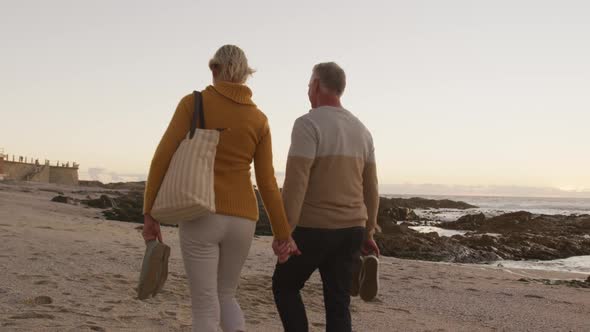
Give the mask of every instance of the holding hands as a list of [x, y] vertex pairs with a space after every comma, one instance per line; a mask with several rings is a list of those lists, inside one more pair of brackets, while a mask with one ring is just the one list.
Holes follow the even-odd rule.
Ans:
[[279, 264], [285, 263], [291, 256], [295, 256], [302, 255], [291, 235], [288, 239], [284, 240], [280, 240], [274, 239], [272, 246], [275, 255], [277, 255]]

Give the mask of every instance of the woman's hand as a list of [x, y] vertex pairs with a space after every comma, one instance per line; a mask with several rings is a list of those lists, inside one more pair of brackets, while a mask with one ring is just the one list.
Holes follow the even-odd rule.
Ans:
[[286, 240], [274, 240], [272, 245], [275, 255], [277, 255], [279, 263], [283, 263], [287, 261], [290, 256], [296, 256], [301, 255], [301, 251], [299, 250], [295, 241], [290, 237]]
[[146, 243], [149, 241], [156, 240], [156, 239], [161, 243], [163, 243], [160, 225], [150, 214], [144, 214], [144, 223], [142, 235]]

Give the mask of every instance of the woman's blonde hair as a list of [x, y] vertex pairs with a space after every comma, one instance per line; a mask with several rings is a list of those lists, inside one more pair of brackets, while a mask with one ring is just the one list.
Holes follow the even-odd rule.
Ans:
[[245, 54], [242, 49], [234, 45], [225, 45], [220, 47], [209, 62], [209, 68], [212, 70], [216, 69], [218, 74], [216, 78], [220, 80], [243, 84], [247, 79], [251, 75], [256, 71], [248, 66], [248, 62]]

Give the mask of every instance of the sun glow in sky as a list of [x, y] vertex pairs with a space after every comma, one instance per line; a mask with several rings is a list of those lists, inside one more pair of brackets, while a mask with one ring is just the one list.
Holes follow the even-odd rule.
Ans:
[[294, 1], [203, 2], [193, 1], [3, 1], [0, 11], [0, 146], [9, 154], [81, 163], [81, 177], [114, 180], [144, 179], [154, 150], [180, 98], [195, 89], [202, 89], [211, 82], [207, 62], [218, 47], [228, 42], [242, 46], [257, 72], [247, 84], [253, 89], [255, 102], [269, 116], [274, 142], [276, 172], [284, 171], [293, 121], [310, 109], [306, 94], [311, 67], [321, 61], [336, 61], [346, 70], [349, 82], [342, 103], [360, 118], [374, 134], [381, 184], [441, 184], [445, 185], [547, 187], [590, 192], [590, 19], [590, 5], [585, 1]]

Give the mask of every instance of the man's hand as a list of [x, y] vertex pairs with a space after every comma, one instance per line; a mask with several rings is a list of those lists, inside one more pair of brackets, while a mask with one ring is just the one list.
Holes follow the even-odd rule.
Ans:
[[361, 251], [363, 255], [368, 255], [372, 253], [373, 253], [378, 257], [380, 256], [380, 252], [379, 248], [371, 235], [365, 238], [365, 239], [362, 246]]
[[287, 261], [290, 256], [296, 256], [301, 255], [301, 253], [292, 237], [290, 237], [286, 240], [274, 240], [272, 246], [275, 255], [277, 255], [279, 263], [283, 263]]
[[150, 214], [144, 214], [144, 223], [142, 235], [146, 243], [149, 241], [157, 239], [160, 243], [163, 243], [160, 225]]

